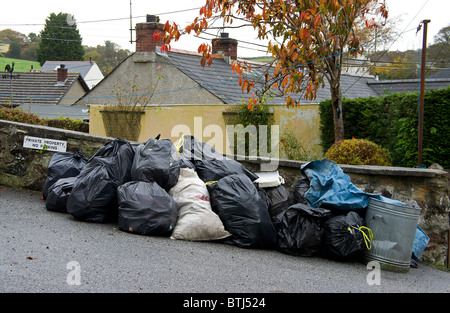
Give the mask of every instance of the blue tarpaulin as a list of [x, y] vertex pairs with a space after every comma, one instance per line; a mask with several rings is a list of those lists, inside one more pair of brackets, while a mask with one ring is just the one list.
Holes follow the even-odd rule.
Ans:
[[351, 181], [350, 177], [335, 163], [327, 159], [311, 161], [301, 167], [301, 172], [309, 179], [310, 185], [309, 190], [304, 194], [309, 206], [317, 208], [319, 207], [332, 208], [348, 211], [362, 211], [366, 209], [369, 203], [370, 197], [373, 197], [379, 200], [399, 205], [405, 205], [401, 202], [378, 195], [366, 193], [355, 186]]
[[418, 226], [417, 227], [417, 228], [414, 241], [412, 253], [412, 257], [416, 260], [419, 261], [421, 255], [426, 248], [430, 240], [429, 236]]

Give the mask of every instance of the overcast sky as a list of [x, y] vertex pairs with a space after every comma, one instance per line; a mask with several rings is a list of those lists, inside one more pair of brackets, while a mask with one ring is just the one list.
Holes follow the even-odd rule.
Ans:
[[[52, 12], [57, 13], [62, 12], [74, 15], [83, 40], [83, 45], [95, 46], [109, 40], [118, 44], [124, 49], [135, 50], [135, 44], [130, 44], [130, 0], [111, 1], [99, 0], [56, 1], [44, 0], [16, 0], [2, 2], [2, 16], [0, 22], [0, 29], [10, 28], [25, 34], [32, 32], [38, 33], [43, 29], [45, 20]], [[450, 25], [450, 0], [386, 0], [392, 18], [400, 16], [403, 21], [398, 27], [399, 32], [407, 31], [391, 45], [391, 50], [403, 50], [420, 48], [422, 44], [422, 32], [416, 35], [415, 29], [423, 19], [430, 19], [428, 35], [428, 43], [432, 43], [434, 37], [441, 28]], [[146, 14], [152, 14], [159, 15], [163, 23], [167, 20], [173, 21], [184, 26], [198, 14], [198, 9], [204, 4], [205, 0], [132, 0], [132, 21], [133, 29], [136, 23], [144, 22]], [[255, 34], [248, 30], [241, 29], [237, 31], [229, 31], [231, 37], [240, 40], [238, 51], [239, 56], [244, 57], [265, 55], [265, 49], [261, 47], [244, 43], [241, 41], [255, 42]], [[198, 45], [205, 41], [191, 37], [173, 45], [171, 47], [188, 50], [197, 50]]]

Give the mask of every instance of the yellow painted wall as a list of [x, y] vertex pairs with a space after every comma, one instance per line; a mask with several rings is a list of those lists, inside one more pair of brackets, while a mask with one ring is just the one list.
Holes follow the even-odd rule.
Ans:
[[[141, 130], [138, 142], [144, 142], [161, 134], [161, 138], [168, 138], [175, 142], [183, 134], [192, 134], [202, 141], [211, 144], [219, 151], [226, 153], [231, 153], [227, 147], [226, 128], [223, 112], [233, 110], [237, 106], [222, 105], [164, 105], [147, 107], [145, 116], [141, 120]], [[303, 105], [298, 108], [288, 108], [283, 105], [269, 107], [273, 111], [274, 125], [279, 125], [280, 136], [289, 131], [295, 134], [297, 139], [313, 158], [322, 157], [322, 150], [320, 144], [320, 134], [319, 130], [320, 120], [318, 105]], [[90, 105], [90, 133], [94, 135], [107, 136], [103, 124], [101, 110], [104, 105]], [[281, 152], [279, 158], [286, 158]]]

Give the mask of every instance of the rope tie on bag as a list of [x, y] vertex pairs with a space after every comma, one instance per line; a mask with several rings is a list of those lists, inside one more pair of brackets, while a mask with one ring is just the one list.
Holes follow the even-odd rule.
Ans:
[[184, 143], [184, 134], [182, 134], [182, 135], [178, 141], [174, 143], [174, 145], [178, 153], [178, 155], [181, 155], [180, 150]]
[[[354, 226], [349, 226], [348, 229], [350, 232], [354, 233], [353, 229], [358, 231], [361, 232], [364, 239], [365, 243], [367, 249], [370, 250], [372, 246], [371, 242], [373, 239], [373, 233], [371, 229], [367, 227], [363, 226], [356, 227]], [[366, 232], [363, 230], [365, 230], [369, 233], [367, 235]]]

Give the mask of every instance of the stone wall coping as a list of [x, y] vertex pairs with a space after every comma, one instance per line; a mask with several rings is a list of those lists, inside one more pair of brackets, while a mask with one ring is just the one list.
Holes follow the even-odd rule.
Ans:
[[102, 142], [114, 139], [112, 138], [106, 137], [88, 134], [88, 133], [74, 131], [39, 125], [28, 124], [3, 120], [0, 120], [0, 126], [5, 125], [11, 127], [16, 127], [20, 128], [21, 133], [24, 130], [28, 131], [33, 134], [42, 136], [46, 136], [52, 133], [56, 138], [48, 138], [51, 139], [68, 138], [84, 140], [92, 140]]
[[[339, 164], [343, 171], [348, 174], [380, 175], [395, 176], [403, 176], [426, 177], [437, 177], [447, 175], [446, 171], [435, 169], [412, 168], [398, 167], [372, 166], [368, 165], [361, 166], [359, 165], [351, 165]], [[296, 168], [300, 170], [301, 166], [309, 162], [306, 161], [299, 161], [279, 159], [273, 159], [265, 157], [253, 157], [241, 156], [227, 155], [227, 157], [232, 158], [238, 161], [252, 164], [271, 163], [278, 162], [279, 167]]]
[[[435, 169], [409, 168], [401, 167], [367, 166], [360, 166], [339, 164], [345, 173], [350, 174], [380, 175], [395, 176], [426, 177], [435, 177], [449, 175], [446, 171]], [[50, 139], [70, 138], [82, 140], [92, 140], [100, 142], [106, 142], [115, 138], [113, 138], [100, 136], [79, 132], [38, 125], [35, 125], [22, 123], [3, 120], [0, 120], [0, 125], [6, 125], [10, 127], [17, 127], [31, 132], [30, 133], [42, 136], [49, 136], [51, 132], [57, 138], [52, 138]], [[225, 155], [228, 157], [236, 160], [242, 162], [253, 164], [269, 163], [278, 162], [278, 167], [296, 168], [300, 170], [301, 166], [307, 163], [306, 161], [299, 161], [279, 159], [273, 159], [266, 157], [253, 157], [234, 155]]]

